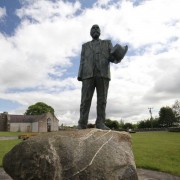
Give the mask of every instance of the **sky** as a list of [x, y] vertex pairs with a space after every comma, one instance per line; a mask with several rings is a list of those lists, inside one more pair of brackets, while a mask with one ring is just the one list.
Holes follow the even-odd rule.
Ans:
[[[0, 109], [0, 113], [7, 111], [10, 114], [24, 114], [29, 106], [38, 102], [43, 102], [53, 107], [60, 124], [69, 125], [76, 125], [79, 119], [79, 110], [81, 98], [81, 89], [82, 83], [77, 80], [81, 49], [83, 43], [91, 41], [90, 30], [93, 24], [99, 24], [101, 31], [100, 39], [107, 39], [111, 40], [113, 45], [119, 44], [123, 46], [128, 45], [128, 51], [121, 63], [117, 64], [111, 63], [111, 79], [109, 87], [106, 111], [106, 118], [125, 122], [135, 123], [150, 118], [149, 108], [152, 108], [152, 113], [153, 117], [157, 117], [161, 107], [168, 106], [172, 106], [176, 100], [180, 100], [180, 80], [179, 76], [180, 66], [180, 0], [174, 0], [78, 0], [0, 0]], [[89, 123], [94, 123], [96, 118], [96, 93], [95, 91], [89, 116]]]

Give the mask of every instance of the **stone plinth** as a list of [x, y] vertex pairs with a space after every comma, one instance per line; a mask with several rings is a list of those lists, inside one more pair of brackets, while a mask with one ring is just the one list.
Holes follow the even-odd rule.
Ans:
[[42, 135], [28, 139], [17, 145], [8, 153], [5, 156], [3, 160], [3, 166], [5, 170], [13, 179], [24, 180], [34, 179], [35, 180], [65, 180], [63, 179], [75, 180], [138, 180], [137, 176], [135, 164], [131, 146], [131, 138], [129, 134], [124, 132], [110, 131], [94, 129], [88, 129], [86, 130], [82, 130], [62, 131], [51, 133], [42, 134]]

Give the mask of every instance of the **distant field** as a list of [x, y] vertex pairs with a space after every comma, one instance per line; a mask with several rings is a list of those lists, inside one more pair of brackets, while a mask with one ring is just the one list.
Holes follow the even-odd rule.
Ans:
[[[135, 158], [136, 166], [139, 168], [143, 168], [150, 169], [167, 172], [176, 175], [180, 176], [180, 133], [168, 132], [138, 132], [133, 134], [132, 133], [133, 150]], [[23, 140], [0, 140], [0, 166], [2, 166], [2, 159], [5, 154], [17, 144], [21, 142]], [[0, 132], [0, 136], [17, 136], [23, 133], [20, 133]]]
[[143, 168], [150, 169], [167, 172], [173, 174], [180, 176], [180, 133], [170, 132], [137, 132], [139, 133], [132, 134], [133, 150], [137, 167], [141, 167]]

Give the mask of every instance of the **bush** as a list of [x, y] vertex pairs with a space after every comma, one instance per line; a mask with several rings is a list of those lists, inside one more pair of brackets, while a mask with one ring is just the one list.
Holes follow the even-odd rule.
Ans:
[[172, 132], [180, 132], [180, 127], [172, 127], [167, 129], [169, 130], [167, 131]]

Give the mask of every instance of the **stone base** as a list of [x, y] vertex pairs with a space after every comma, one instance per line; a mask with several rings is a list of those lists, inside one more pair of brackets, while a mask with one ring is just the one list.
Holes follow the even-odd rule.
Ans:
[[3, 166], [6, 172], [14, 179], [22, 180], [20, 179], [53, 180], [59, 180], [63, 179], [76, 180], [103, 180], [136, 180], [138, 179], [133, 155], [131, 145], [131, 138], [129, 134], [125, 132], [121, 132], [95, 129], [88, 129], [84, 130], [61, 131], [43, 134], [39, 136], [31, 138], [15, 146], [10, 152], [6, 154], [3, 160]]

